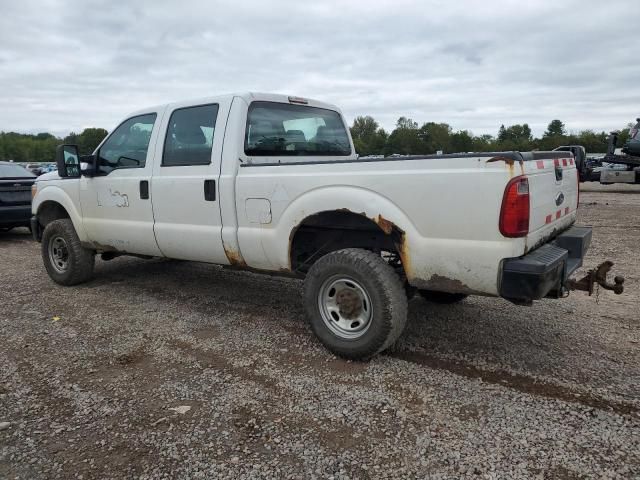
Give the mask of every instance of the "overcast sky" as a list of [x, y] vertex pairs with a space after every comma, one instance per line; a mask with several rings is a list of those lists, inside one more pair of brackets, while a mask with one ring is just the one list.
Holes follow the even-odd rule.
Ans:
[[477, 134], [496, 134], [500, 124], [529, 123], [536, 135], [542, 133], [551, 119], [561, 118], [570, 130], [620, 128], [640, 115], [640, 67], [637, 32], [640, 10], [637, 0], [473, 1], [264, 1], [238, 0], [230, 2], [202, 1], [0, 0], [0, 130], [27, 132], [49, 131], [61, 136], [93, 125], [111, 130], [128, 112], [155, 104], [245, 90], [282, 93], [310, 97], [340, 105], [350, 123], [356, 115], [373, 115], [386, 129], [392, 129], [399, 115], [409, 116], [420, 123], [428, 121], [448, 122], [455, 129], [468, 129]]

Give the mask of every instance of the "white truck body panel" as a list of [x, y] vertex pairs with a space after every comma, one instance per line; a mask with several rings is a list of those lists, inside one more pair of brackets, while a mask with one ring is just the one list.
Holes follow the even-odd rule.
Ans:
[[[348, 211], [372, 219], [386, 234], [397, 233], [403, 266], [409, 283], [419, 288], [498, 296], [501, 260], [522, 255], [574, 223], [578, 196], [575, 167], [570, 157], [560, 162], [564, 178], [556, 181], [554, 159], [523, 161], [477, 154], [450, 155], [439, 158], [358, 159], [349, 135], [351, 154], [339, 156], [247, 156], [244, 147], [248, 108], [254, 100], [290, 104], [288, 96], [247, 93], [182, 102], [144, 110], [130, 116], [153, 112], [157, 113], [144, 167], [116, 169], [107, 175], [76, 179], [48, 177], [41, 180], [32, 206], [35, 215], [45, 201], [57, 201], [69, 212], [81, 241], [100, 251], [116, 251], [239, 266], [266, 271], [291, 271], [290, 244], [299, 225], [312, 215], [329, 211]], [[217, 103], [218, 109], [210, 165], [166, 166], [161, 163], [170, 116], [176, 109]], [[531, 219], [529, 235], [519, 238], [505, 238], [498, 229], [501, 202], [508, 180], [522, 174], [529, 178]], [[215, 201], [203, 200], [203, 179], [216, 182]], [[140, 199], [141, 181], [149, 182], [150, 199]], [[341, 112], [332, 105], [310, 100], [306, 105]]]

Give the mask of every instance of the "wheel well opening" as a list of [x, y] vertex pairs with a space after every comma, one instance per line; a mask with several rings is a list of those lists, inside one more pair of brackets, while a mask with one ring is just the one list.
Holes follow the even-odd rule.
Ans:
[[69, 214], [64, 207], [60, 204], [56, 202], [52, 201], [45, 201], [38, 209], [37, 218], [39, 222], [43, 229], [47, 226], [46, 225], [55, 220], [66, 218], [70, 218]]
[[372, 251], [381, 255], [394, 267], [402, 269], [401, 253], [404, 241], [404, 232], [392, 223], [380, 216], [373, 219], [365, 215], [347, 210], [337, 210], [321, 212], [308, 217], [304, 220], [292, 234], [290, 244], [290, 259], [291, 269], [295, 272], [306, 273], [314, 262], [327, 253], [345, 248], [361, 248]]

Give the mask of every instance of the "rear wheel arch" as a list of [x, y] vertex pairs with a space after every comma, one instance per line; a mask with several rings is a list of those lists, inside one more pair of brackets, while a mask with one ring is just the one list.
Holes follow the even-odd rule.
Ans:
[[385, 252], [397, 267], [402, 267], [402, 253], [404, 249], [405, 237], [404, 231], [391, 222], [380, 215], [371, 218], [364, 212], [357, 213], [344, 208], [331, 210], [326, 210], [309, 215], [296, 225], [291, 231], [289, 239], [289, 259], [291, 270], [297, 272], [306, 273], [317, 260], [331, 252], [347, 248], [359, 248], [379, 253]]

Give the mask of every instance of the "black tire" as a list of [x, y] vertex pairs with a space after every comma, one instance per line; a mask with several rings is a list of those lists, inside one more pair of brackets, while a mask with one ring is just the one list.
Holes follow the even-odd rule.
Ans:
[[[318, 260], [309, 270], [304, 283], [304, 298], [306, 313], [315, 334], [328, 350], [341, 357], [357, 360], [366, 360], [391, 346], [401, 335], [407, 323], [407, 298], [402, 281], [393, 269], [380, 256], [369, 251], [355, 248], [350, 248], [329, 253]], [[352, 322], [349, 328], [360, 321], [360, 317], [354, 318], [354, 308], [366, 321], [360, 331], [348, 332], [340, 327], [338, 322]], [[345, 296], [341, 293], [351, 294], [351, 311], [346, 314], [343, 310]], [[335, 298], [334, 313], [328, 312], [324, 298]], [[360, 292], [356, 296], [353, 302], [354, 292]]]
[[[94, 251], [82, 247], [73, 225], [70, 219], [60, 219], [49, 222], [44, 231], [41, 246], [41, 251], [45, 267], [52, 280], [61, 285], [68, 286], [79, 284], [89, 280], [93, 275], [95, 255]], [[53, 253], [57, 250], [57, 254]]]
[[450, 304], [457, 303], [463, 300], [469, 296], [467, 294], [442, 292], [429, 290], [419, 290], [422, 297], [426, 300], [434, 303], [443, 304]]

